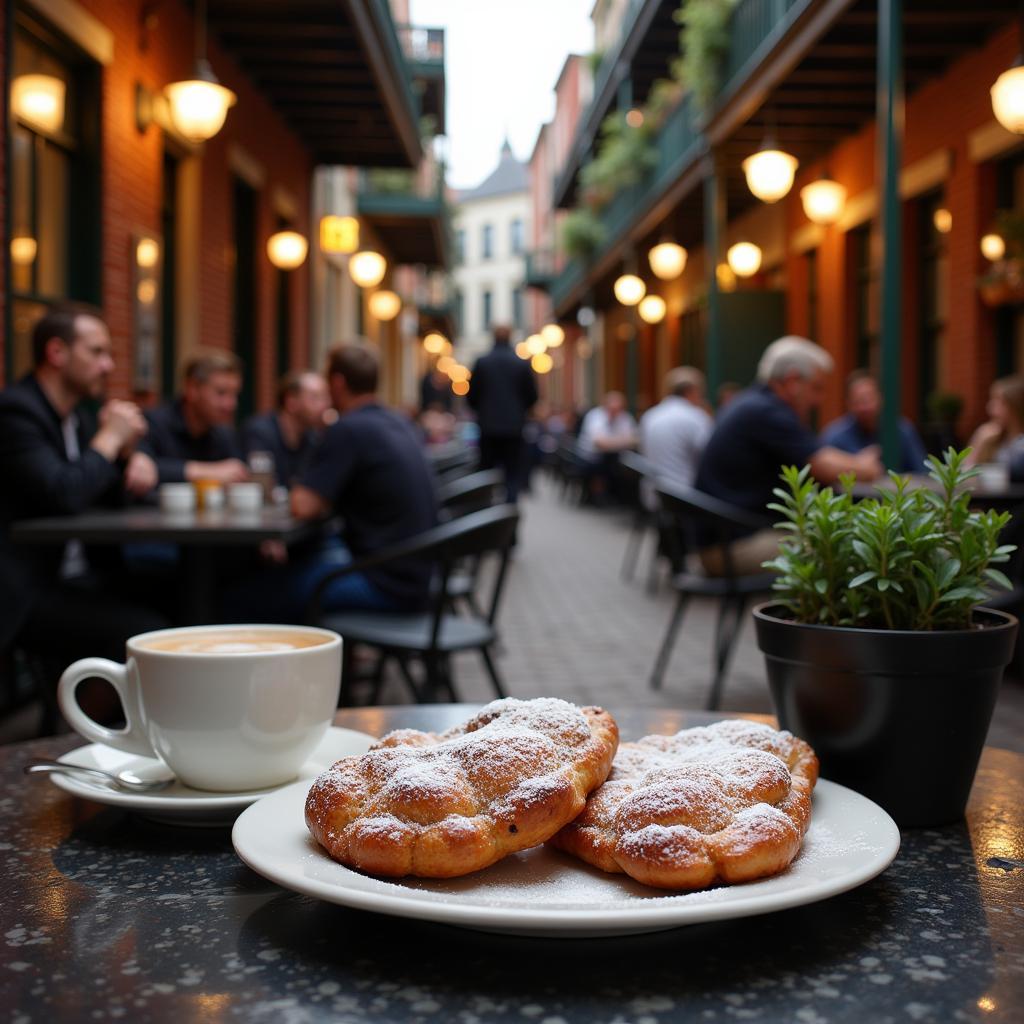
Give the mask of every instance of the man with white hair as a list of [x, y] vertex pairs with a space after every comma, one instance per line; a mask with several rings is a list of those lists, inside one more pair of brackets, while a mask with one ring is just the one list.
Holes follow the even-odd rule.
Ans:
[[[826, 351], [805, 338], [786, 336], [767, 346], [758, 366], [757, 383], [731, 402], [717, 421], [699, 465], [695, 486], [701, 491], [756, 514], [765, 514], [783, 465], [810, 465], [813, 476], [823, 484], [833, 484], [843, 473], [854, 473], [861, 482], [875, 479], [883, 473], [877, 445], [852, 454], [821, 444], [807, 420], [823, 398], [826, 375], [833, 370], [833, 360]], [[775, 530], [765, 529], [740, 537], [732, 546], [733, 567], [740, 574], [760, 571], [761, 563], [776, 556], [779, 537]], [[712, 575], [722, 575], [725, 569], [721, 547], [714, 546], [700, 551], [705, 570]]]

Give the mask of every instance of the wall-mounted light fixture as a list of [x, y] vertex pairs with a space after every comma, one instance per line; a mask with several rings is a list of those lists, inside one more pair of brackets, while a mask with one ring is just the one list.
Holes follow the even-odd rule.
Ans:
[[549, 373], [553, 367], [554, 363], [553, 358], [546, 352], [542, 352], [532, 356], [531, 361], [531, 367], [537, 373], [543, 375]]
[[799, 191], [805, 215], [813, 223], [828, 225], [836, 222], [841, 215], [846, 201], [847, 189], [839, 183], [827, 178], [823, 178], [807, 185]]
[[355, 252], [349, 259], [349, 273], [353, 280], [358, 286], [366, 288], [374, 287], [382, 281], [387, 271], [387, 261], [381, 254], [370, 250]]
[[350, 216], [328, 215], [321, 218], [320, 223], [320, 247], [322, 251], [330, 253], [350, 254], [356, 252], [359, 246], [359, 220], [355, 217]]
[[798, 165], [797, 159], [791, 155], [774, 147], [771, 143], [766, 143], [763, 149], [742, 161], [742, 165], [750, 191], [758, 198], [767, 203], [773, 203], [784, 197], [792, 188], [795, 172]]
[[941, 234], [947, 234], [951, 231], [953, 220], [951, 212], [947, 208], [941, 207], [935, 210], [933, 214], [933, 224], [936, 230]]
[[728, 265], [738, 277], [750, 277], [757, 273], [761, 266], [762, 258], [762, 251], [758, 246], [752, 243], [743, 241], [735, 244], [728, 249], [727, 254]]
[[546, 344], [547, 348], [557, 348], [563, 344], [565, 337], [565, 332], [558, 324], [550, 323], [541, 328], [540, 335]]
[[642, 299], [637, 308], [639, 315], [646, 323], [654, 325], [661, 322], [665, 318], [667, 306], [664, 299], [657, 295], [649, 294]]
[[985, 258], [993, 262], [1001, 260], [1004, 257], [1006, 248], [1004, 239], [999, 235], [994, 233], [990, 233], [983, 236], [980, 241], [980, 249]]
[[531, 356], [541, 354], [545, 352], [547, 348], [547, 344], [541, 334], [537, 333], [529, 336], [524, 343]]
[[267, 240], [267, 254], [272, 264], [280, 270], [292, 270], [298, 268], [305, 261], [308, 250], [308, 241], [304, 236], [295, 231], [288, 230], [275, 233]]
[[682, 246], [670, 241], [664, 241], [652, 247], [648, 254], [649, 264], [653, 273], [661, 280], [672, 280], [680, 276], [684, 271], [688, 257], [687, 250]]
[[402, 307], [402, 301], [395, 292], [385, 289], [373, 292], [370, 296], [368, 302], [369, 311], [373, 317], [379, 321], [390, 321], [397, 317]]
[[38, 247], [36, 239], [26, 235], [20, 235], [12, 238], [10, 244], [10, 257], [13, 264], [17, 266], [30, 266], [36, 259]]
[[423, 346], [424, 350], [433, 355], [439, 355], [443, 353], [448, 343], [447, 339], [443, 335], [438, 332], [430, 332], [423, 338]]
[[615, 282], [613, 288], [616, 299], [624, 306], [635, 306], [641, 301], [646, 293], [646, 286], [642, 279], [634, 274], [623, 274]]
[[11, 81], [10, 92], [11, 110], [17, 118], [34, 128], [50, 133], [55, 133], [63, 127], [65, 115], [65, 103], [66, 85], [64, 81], [53, 76], [42, 74], [24, 74], [16, 77]]

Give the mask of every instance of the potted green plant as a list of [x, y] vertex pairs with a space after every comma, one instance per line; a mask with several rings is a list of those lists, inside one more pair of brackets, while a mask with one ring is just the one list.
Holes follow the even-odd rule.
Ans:
[[904, 827], [940, 825], [962, 818], [1006, 664], [1011, 660], [1017, 627], [1014, 616], [977, 606], [990, 597], [989, 587], [1010, 587], [1010, 581], [994, 565], [1007, 562], [1014, 547], [1000, 542], [1010, 514], [972, 510], [962, 484], [976, 473], [963, 467], [968, 451], [947, 450], [943, 458], [929, 457], [932, 486], [911, 487], [909, 479], [892, 473], [892, 487], [879, 488], [878, 498], [855, 501], [850, 477], [837, 490], [817, 485], [806, 468], [784, 468], [777, 502], [768, 506], [783, 516], [779, 556], [765, 565], [776, 572], [775, 599], [754, 609], [759, 648], [765, 655], [769, 683], [780, 724], [810, 742], [820, 757], [823, 776], [858, 790], [881, 804]]

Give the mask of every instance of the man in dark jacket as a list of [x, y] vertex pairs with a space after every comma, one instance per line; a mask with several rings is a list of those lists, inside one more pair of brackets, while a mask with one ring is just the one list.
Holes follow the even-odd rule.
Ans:
[[87, 550], [75, 540], [61, 548], [12, 544], [9, 533], [12, 522], [25, 518], [77, 514], [96, 504], [117, 504], [127, 492], [143, 494], [156, 484], [156, 468], [150, 459], [133, 449], [147, 429], [141, 411], [131, 402], [110, 399], [101, 406], [98, 419], [81, 403], [102, 398], [114, 366], [110, 335], [98, 312], [90, 307], [66, 305], [52, 309], [37, 323], [33, 336], [34, 371], [0, 393], [0, 647], [1, 653], [15, 641], [46, 656], [47, 666], [61, 669], [79, 656], [98, 655], [123, 660], [126, 637], [166, 625], [165, 619], [141, 606], [121, 589], [111, 548]]
[[504, 471], [508, 502], [516, 502], [521, 484], [524, 467], [523, 429], [528, 411], [537, 402], [538, 394], [535, 377], [529, 363], [519, 358], [510, 347], [510, 331], [506, 326], [494, 327], [494, 346], [491, 352], [477, 360], [472, 372], [468, 402], [477, 415], [480, 432], [481, 464], [483, 468], [499, 467]]

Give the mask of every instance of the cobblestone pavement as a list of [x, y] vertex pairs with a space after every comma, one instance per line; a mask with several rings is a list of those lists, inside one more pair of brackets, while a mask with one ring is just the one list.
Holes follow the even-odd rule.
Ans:
[[[598, 703], [610, 709], [650, 706], [695, 709], [704, 707], [710, 682], [715, 606], [695, 600], [689, 608], [661, 691], [651, 691], [647, 679], [672, 609], [673, 597], [664, 579], [656, 596], [649, 596], [644, 585], [650, 548], [644, 547], [634, 582], [622, 582], [619, 573], [628, 534], [629, 517], [622, 511], [581, 508], [561, 502], [549, 482], [541, 480], [533, 495], [524, 498], [520, 543], [511, 566], [499, 620], [504, 649], [497, 662], [510, 694], [521, 697], [556, 696], [578, 703]], [[722, 709], [771, 713], [772, 705], [751, 620], [743, 627], [724, 690]], [[1024, 752], [1024, 685], [1019, 678], [1006, 679], [989, 736], [989, 743]], [[456, 658], [456, 680], [461, 699], [484, 702], [494, 696], [477, 655], [469, 652]], [[382, 697], [391, 703], [408, 699], [398, 680], [391, 680]]]

